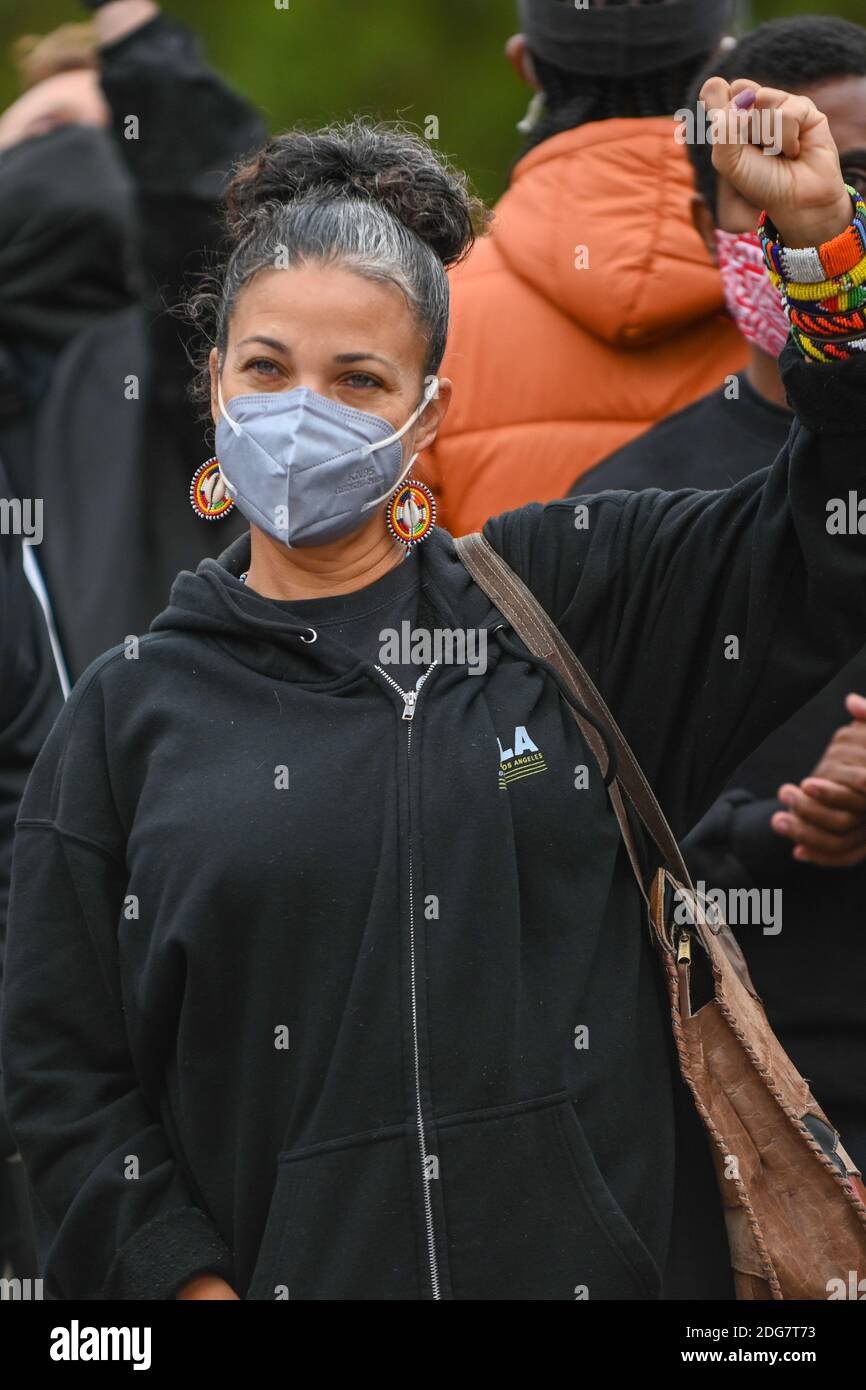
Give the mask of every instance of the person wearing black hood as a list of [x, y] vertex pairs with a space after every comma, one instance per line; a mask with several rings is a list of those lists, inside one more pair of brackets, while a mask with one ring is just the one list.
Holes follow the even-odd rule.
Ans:
[[[421, 137], [361, 122], [275, 138], [234, 178], [228, 205], [234, 245], [218, 290], [208, 381], [218, 457], [203, 473], [199, 506], [208, 517], [238, 506], [251, 532], [176, 581], [169, 605], [139, 642], [109, 651], [79, 681], [33, 772], [19, 817], [0, 1034], [10, 1119], [33, 1188], [46, 1286], [63, 1299], [492, 1300], [656, 1299], [666, 1295], [678, 1154], [677, 1075], [662, 977], [602, 778], [549, 669], [517, 641], [434, 520], [425, 486], [406, 476], [448, 410], [451, 384], [437, 379], [449, 322], [446, 267], [467, 251], [480, 209]], [[866, 612], [866, 553], [860, 536], [827, 533], [825, 501], [863, 483], [865, 355], [824, 365], [790, 348], [784, 370], [799, 421], [771, 469], [723, 493], [611, 495], [531, 506], [489, 521], [484, 534], [553, 616], [610, 703], [675, 828], [690, 826], [748, 750], [838, 669], [860, 643]], [[786, 157], [763, 157], [759, 122], [713, 151], [729, 178], [772, 218], [794, 269], [840, 238], [853, 251], [852, 206], [825, 118], [805, 99], [714, 78], [703, 91], [709, 107], [732, 120], [751, 104], [783, 129]], [[693, 1297], [731, 1292], [705, 1241], [705, 1222], [687, 1257]], [[706, 1144], [691, 1177], [723, 1230]]]
[[184, 334], [168, 309], [180, 299], [185, 274], [199, 269], [219, 238], [215, 212], [228, 168], [264, 138], [257, 114], [204, 64], [192, 35], [149, 0], [91, 0], [99, 49], [81, 51], [71, 71], [61, 56], [0, 118], [0, 452], [15, 496], [43, 500], [46, 530], [38, 558], [70, 676], [75, 679], [98, 653], [149, 624], [178, 568], [210, 553], [210, 529], [198, 527], [180, 485], [194, 470], [199, 431], [188, 398]]

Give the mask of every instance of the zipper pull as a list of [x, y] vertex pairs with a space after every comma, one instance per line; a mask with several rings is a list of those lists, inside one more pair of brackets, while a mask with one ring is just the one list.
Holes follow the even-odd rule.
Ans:
[[402, 719], [411, 721], [414, 716], [418, 695], [417, 691], [411, 691], [407, 692], [401, 692], [404, 702], [404, 710], [402, 715]]
[[684, 931], [680, 934], [676, 958], [677, 964], [677, 982], [678, 1004], [681, 1018], [685, 1020], [692, 1018], [690, 991], [691, 953], [691, 933]]

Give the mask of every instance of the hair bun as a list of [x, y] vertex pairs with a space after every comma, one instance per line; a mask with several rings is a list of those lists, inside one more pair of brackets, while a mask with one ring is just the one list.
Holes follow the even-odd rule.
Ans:
[[491, 215], [469, 189], [466, 176], [450, 167], [422, 138], [406, 129], [358, 120], [309, 132], [295, 129], [272, 138], [253, 158], [238, 168], [226, 194], [226, 223], [231, 235], [239, 241], [248, 233], [261, 206], [309, 198], [362, 198], [379, 203], [430, 247], [446, 267], [457, 262], [467, 253], [477, 232], [483, 231]]

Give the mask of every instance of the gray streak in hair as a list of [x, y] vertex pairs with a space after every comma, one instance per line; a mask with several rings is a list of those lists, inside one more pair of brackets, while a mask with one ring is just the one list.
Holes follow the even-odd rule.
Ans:
[[216, 343], [221, 355], [226, 347], [229, 320], [239, 292], [260, 270], [291, 268], [313, 262], [344, 267], [367, 279], [395, 284], [415, 312], [428, 343], [425, 372], [435, 374], [441, 362], [447, 339], [450, 298], [448, 278], [438, 255], [418, 236], [381, 205], [366, 198], [309, 195], [289, 203], [268, 202], [255, 209], [249, 230], [232, 252], [225, 269], [216, 316]]

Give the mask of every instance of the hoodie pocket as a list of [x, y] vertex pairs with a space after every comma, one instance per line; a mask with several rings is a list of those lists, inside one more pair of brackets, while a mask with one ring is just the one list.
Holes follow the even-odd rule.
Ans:
[[250, 1300], [419, 1300], [418, 1267], [411, 1178], [405, 1131], [401, 1128], [386, 1137], [361, 1136], [279, 1155], [277, 1178], [260, 1250], [246, 1297]]
[[[452, 1297], [459, 1300], [655, 1299], [661, 1294], [658, 1267], [601, 1176], [572, 1102], [561, 1093], [531, 1102], [442, 1119], [430, 1141], [436, 1156], [444, 1223], [439, 1233], [446, 1245]], [[416, 1300], [429, 1295], [425, 1247], [413, 1201], [415, 1148], [401, 1127], [384, 1136], [367, 1134], [280, 1155], [273, 1196], [257, 1261], [246, 1297], [251, 1300]]]
[[442, 1193], [446, 1215], [451, 1283], [455, 1299], [494, 1300], [656, 1299], [660, 1296], [661, 1282], [658, 1266], [610, 1191], [595, 1161], [572, 1102], [560, 1094], [531, 1103], [439, 1122], [438, 1136]]

